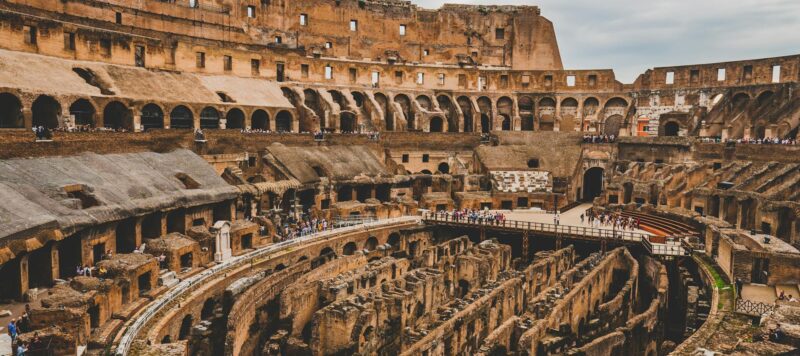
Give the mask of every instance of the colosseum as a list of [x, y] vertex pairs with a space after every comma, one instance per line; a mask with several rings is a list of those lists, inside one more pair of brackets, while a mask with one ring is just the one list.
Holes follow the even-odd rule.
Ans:
[[223, 355], [538, 355], [798, 355], [800, 347], [800, 55], [652, 68], [625, 85], [611, 69], [564, 69], [554, 25], [539, 6], [447, 5], [430, 10], [402, 0], [0, 0], [0, 339], [0, 355]]

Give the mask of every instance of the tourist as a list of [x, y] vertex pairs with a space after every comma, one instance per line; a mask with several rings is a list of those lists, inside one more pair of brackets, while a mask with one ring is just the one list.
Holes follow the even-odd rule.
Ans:
[[166, 257], [163, 253], [158, 256], [158, 262], [161, 269], [167, 268], [166, 267]]
[[11, 337], [12, 343], [15, 341], [17, 336], [16, 319], [12, 319], [7, 326], [7, 331], [9, 336]]
[[17, 351], [16, 356], [22, 356], [26, 355], [27, 350], [28, 352], [27, 344], [23, 342], [18, 345], [17, 346]]
[[788, 301], [793, 303], [797, 303], [798, 301], [799, 300], [792, 295], [789, 295], [788, 297]]
[[76, 271], [77, 275], [80, 276], [84, 275], [84, 270], [82, 265], [78, 265]]
[[778, 300], [781, 301], [782, 301], [786, 299], [785, 292], [783, 290], [779, 290], [778, 293]]

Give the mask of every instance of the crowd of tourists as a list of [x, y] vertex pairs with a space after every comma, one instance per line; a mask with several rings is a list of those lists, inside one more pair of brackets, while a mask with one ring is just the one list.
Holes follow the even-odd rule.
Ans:
[[800, 142], [794, 138], [787, 138], [783, 139], [777, 138], [752, 138], [728, 139], [724, 140], [718, 137], [705, 137], [700, 139], [701, 142], [706, 143], [724, 143], [747, 144], [779, 145], [796, 145]]
[[296, 222], [291, 221], [284, 223], [283, 229], [278, 229], [277, 235], [279, 240], [282, 241], [290, 240], [295, 238], [310, 235], [327, 230], [333, 227], [331, 223], [326, 219], [313, 217], [313, 218], [306, 214]]
[[583, 138], [583, 142], [586, 143], [614, 143], [616, 139], [616, 136], [612, 134], [613, 135], [584, 135]]
[[641, 221], [639, 218], [629, 217], [625, 217], [618, 213], [600, 212], [596, 212], [592, 207], [580, 215], [581, 223], [589, 225], [596, 228], [603, 227], [612, 227], [618, 230], [628, 230], [633, 231], [641, 228]]
[[493, 212], [486, 210], [465, 209], [458, 209], [450, 211], [441, 210], [434, 213], [437, 219], [443, 219], [455, 221], [462, 221], [475, 224], [499, 225], [506, 221], [506, 215], [500, 212]]

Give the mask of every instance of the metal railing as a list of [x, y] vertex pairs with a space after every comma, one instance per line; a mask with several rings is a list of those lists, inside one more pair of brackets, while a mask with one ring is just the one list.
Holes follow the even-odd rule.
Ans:
[[475, 226], [499, 227], [526, 230], [539, 232], [602, 238], [631, 241], [638, 242], [647, 239], [648, 234], [628, 231], [624, 231], [613, 229], [606, 229], [589, 227], [566, 225], [558, 225], [545, 223], [510, 220], [497, 221], [484, 219], [484, 220], [471, 220], [465, 217], [457, 219], [450, 214], [428, 212], [423, 214], [423, 220], [447, 222]]
[[180, 282], [147, 306], [135, 319], [132, 324], [126, 326], [115, 353], [120, 356], [127, 354], [133, 342], [149, 321], [165, 308], [169, 306], [170, 302], [179, 298], [182, 294], [191, 292], [212, 278], [232, 269], [248, 265], [254, 265], [269, 260], [268, 256], [282, 250], [315, 240], [323, 239], [345, 233], [355, 232], [361, 229], [365, 230], [376, 227], [419, 221], [419, 217], [405, 216], [404, 217], [376, 220], [358, 225], [338, 228], [287, 240], [238, 256], [209, 268]]
[[736, 300], [735, 311], [738, 313], [754, 316], [760, 316], [767, 313], [774, 311], [777, 305], [773, 303], [766, 303], [748, 300], [740, 298]]
[[686, 256], [686, 251], [680, 238], [668, 237], [666, 243], [652, 243], [649, 239], [649, 234], [636, 232], [568, 225], [562, 225], [534, 222], [510, 220], [497, 221], [488, 219], [478, 220], [463, 217], [457, 218], [449, 213], [433, 212], [426, 212], [422, 214], [423, 220], [444, 222], [470, 226], [482, 226], [526, 230], [533, 232], [589, 237], [603, 239], [639, 242], [653, 255], [672, 256]]

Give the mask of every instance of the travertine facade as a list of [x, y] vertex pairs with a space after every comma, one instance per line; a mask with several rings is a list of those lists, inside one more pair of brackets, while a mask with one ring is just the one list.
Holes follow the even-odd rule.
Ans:
[[[798, 351], [798, 305], [787, 298], [776, 301], [779, 290], [800, 298], [800, 157], [798, 148], [800, 55], [649, 69], [630, 84], [618, 82], [612, 69], [564, 69], [554, 26], [537, 6], [446, 5], [433, 11], [398, 0], [135, 0], [10, 0], [0, 2], [0, 200], [0, 298], [16, 316], [30, 303], [18, 344], [40, 338], [29, 350], [71, 355], [85, 346], [91, 354], [176, 355], [650, 355], [690, 354], [700, 348], [731, 353], [760, 354]], [[651, 236], [547, 225], [520, 230], [520, 223], [494, 219], [475, 224], [446, 211], [525, 210], [566, 213], [580, 204], [637, 221]], [[764, 313], [763, 330], [746, 327]]]

